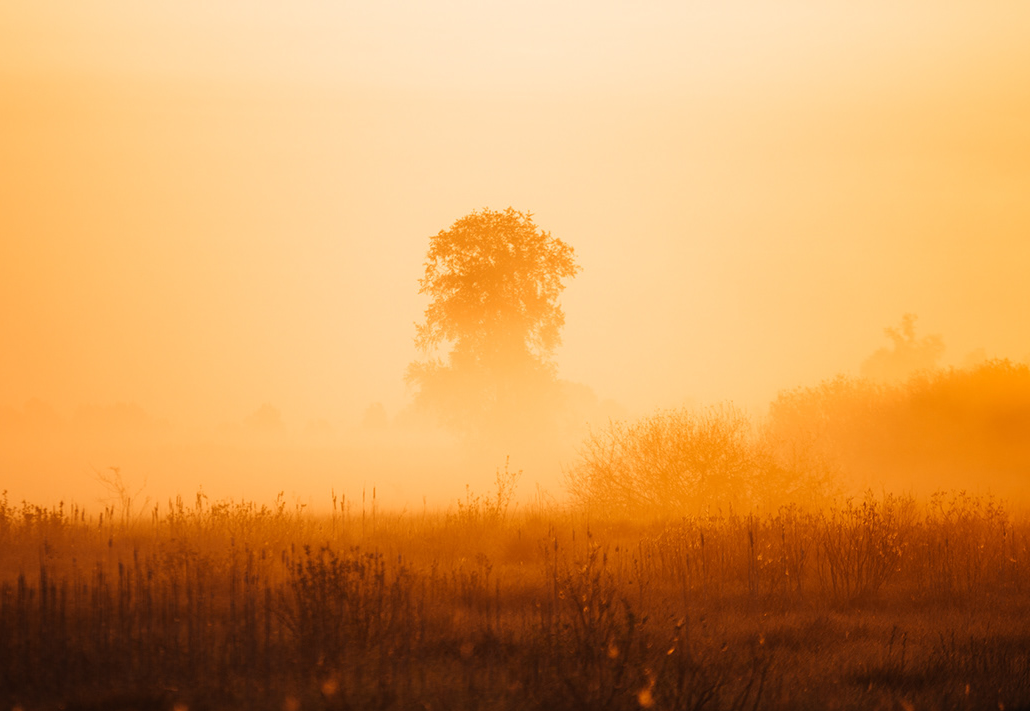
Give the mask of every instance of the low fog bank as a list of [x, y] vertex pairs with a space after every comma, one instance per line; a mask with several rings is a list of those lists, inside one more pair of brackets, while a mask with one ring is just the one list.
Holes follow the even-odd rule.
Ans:
[[212, 428], [177, 423], [133, 403], [91, 404], [64, 411], [36, 398], [16, 407], [0, 407], [0, 475], [9, 500], [49, 506], [62, 501], [99, 509], [129, 494], [138, 514], [180, 496], [190, 503], [200, 494], [212, 502], [226, 499], [271, 502], [281, 495], [289, 506], [320, 512], [340, 504], [355, 512], [372, 509], [416, 512], [453, 508], [467, 497], [495, 497], [499, 475], [516, 484], [513, 500], [522, 505], [574, 502], [599, 512], [639, 515], [771, 509], [792, 502], [818, 505], [873, 490], [927, 498], [940, 489], [996, 496], [1021, 506], [1030, 503], [1030, 365], [1023, 361], [971, 358], [961, 367], [940, 367], [944, 345], [941, 336], [916, 336], [915, 316], [905, 316], [898, 327], [884, 329], [890, 344], [867, 357], [858, 372], [782, 390], [763, 412], [748, 411], [728, 402], [636, 413], [598, 398], [588, 386], [557, 380], [537, 392], [520, 391], [535, 406], [456, 429], [413, 403], [394, 413], [374, 402], [350, 423], [290, 416], [268, 402]]
[[[321, 418], [292, 420], [269, 402], [236, 419], [213, 427], [195, 427], [172, 422], [133, 403], [79, 406], [68, 413], [35, 398], [18, 407], [0, 407], [0, 472], [10, 500], [49, 505], [63, 501], [98, 507], [117, 497], [109, 480], [117, 477], [138, 503], [161, 504], [180, 496], [191, 502], [199, 492], [213, 501], [227, 498], [270, 502], [282, 492], [287, 503], [321, 511], [331, 508], [333, 496], [360, 508], [363, 496], [368, 507], [415, 510], [450, 507], [468, 494], [491, 495], [498, 472], [520, 473], [515, 499], [525, 502], [561, 500], [563, 469], [571, 465], [592, 418], [573, 415], [558, 428], [541, 431], [482, 432], [473, 437], [453, 433], [410, 408], [391, 414], [379, 403], [370, 404], [359, 421], [340, 423]], [[595, 421], [624, 415], [616, 404], [589, 402]]]

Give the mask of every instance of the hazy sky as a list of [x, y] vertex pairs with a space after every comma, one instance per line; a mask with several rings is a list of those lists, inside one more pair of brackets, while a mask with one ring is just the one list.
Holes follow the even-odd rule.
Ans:
[[292, 427], [321, 417], [339, 425], [356, 424], [369, 404], [380, 400], [392, 416], [406, 403], [403, 369], [416, 356], [413, 325], [426, 305], [416, 292], [429, 237], [477, 207], [529, 209], [540, 226], [574, 246], [583, 269], [564, 294], [567, 323], [558, 359], [561, 374], [635, 410], [729, 399], [757, 409], [779, 390], [856, 369], [906, 311], [919, 314], [918, 332], [943, 334], [949, 363], [980, 347], [990, 356], [1029, 356], [1030, 171], [1030, 4], [933, 2], [437, 2], [5, 0], [0, 10], [0, 406], [18, 407], [34, 396], [67, 413], [85, 404], [130, 403], [185, 428], [239, 421], [268, 401]]

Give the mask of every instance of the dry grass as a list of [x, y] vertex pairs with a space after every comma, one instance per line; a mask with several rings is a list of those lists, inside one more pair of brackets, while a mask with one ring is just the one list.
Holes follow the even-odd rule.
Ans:
[[870, 496], [813, 512], [792, 505], [769, 515], [691, 517], [648, 521], [594, 520], [564, 509], [511, 510], [501, 479], [497, 498], [466, 497], [455, 513], [400, 515], [335, 506], [328, 516], [314, 516], [283, 504], [175, 502], [136, 517], [0, 503], [0, 705], [9, 708], [314, 709], [383, 708], [715, 709], [1030, 708], [1030, 524], [993, 501], [959, 494], [940, 495], [922, 508], [906, 498]]

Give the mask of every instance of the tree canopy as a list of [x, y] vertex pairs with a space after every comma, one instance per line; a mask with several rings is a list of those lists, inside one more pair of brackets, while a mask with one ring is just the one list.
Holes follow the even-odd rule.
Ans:
[[[505, 407], [515, 407], [533, 391], [531, 385], [554, 380], [552, 355], [559, 342], [565, 316], [558, 300], [566, 280], [579, 272], [572, 247], [535, 226], [532, 214], [508, 208], [502, 212], [485, 209], [468, 214], [431, 238], [419, 293], [431, 298], [422, 323], [416, 325], [416, 344], [429, 359], [409, 365], [407, 381], [418, 387], [417, 403], [434, 408], [453, 424], [463, 424]], [[440, 348], [450, 345], [445, 361], [437, 356]]]

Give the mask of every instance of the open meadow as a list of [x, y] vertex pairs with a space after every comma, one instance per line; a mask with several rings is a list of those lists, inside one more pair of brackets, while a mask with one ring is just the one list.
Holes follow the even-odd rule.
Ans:
[[1014, 709], [1030, 707], [1030, 521], [989, 499], [948, 492], [926, 501], [872, 494], [812, 511], [790, 505], [762, 515], [727, 514], [639, 521], [597, 519], [570, 508], [514, 507], [502, 488], [495, 497], [469, 497], [448, 512], [388, 513], [334, 499], [332, 513], [316, 516], [284, 503], [176, 501], [127, 518], [116, 507], [89, 513], [78, 508], [0, 505], [0, 706], [21, 709], [536, 709]]

